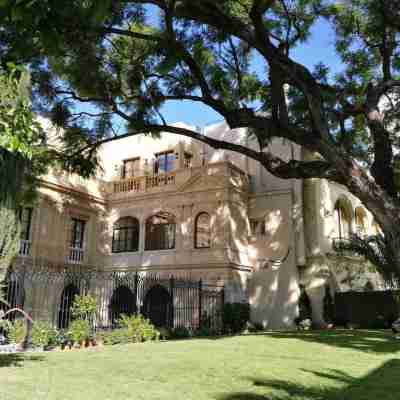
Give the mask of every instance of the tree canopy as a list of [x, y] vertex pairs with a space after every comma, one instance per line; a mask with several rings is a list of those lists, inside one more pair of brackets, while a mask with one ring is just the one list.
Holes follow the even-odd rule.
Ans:
[[[101, 143], [128, 135], [165, 132], [184, 135], [204, 142], [215, 148], [237, 151], [258, 161], [272, 174], [281, 178], [325, 178], [346, 186], [372, 213], [381, 227], [394, 257], [396, 267], [400, 272], [400, 221], [399, 186], [396, 182], [399, 137], [400, 47], [399, 4], [388, 0], [222, 0], [217, 2], [213, 0], [98, 0], [1, 1], [0, 12], [6, 26], [0, 33], [0, 55], [3, 63], [11, 60], [29, 64], [34, 88], [34, 102], [36, 109], [47, 113], [57, 125], [64, 129], [65, 151], [60, 158], [66, 167], [88, 175], [97, 161], [96, 151]], [[204, 104], [219, 113], [231, 128], [247, 127], [259, 144], [259, 150], [208, 137], [189, 129], [168, 125], [162, 113], [162, 105], [175, 99]], [[321, 19], [335, 30], [335, 47], [344, 69], [333, 76], [329, 66], [319, 61], [312, 70], [293, 57], [293, 49], [309, 39], [312, 26]], [[272, 138], [283, 138], [308, 150], [315, 157], [286, 161], [270, 152], [267, 145]], [[255, 72], [253, 65], [254, 56], [263, 64], [264, 73]], [[114, 132], [116, 121], [124, 121], [125, 128], [121, 135]]]

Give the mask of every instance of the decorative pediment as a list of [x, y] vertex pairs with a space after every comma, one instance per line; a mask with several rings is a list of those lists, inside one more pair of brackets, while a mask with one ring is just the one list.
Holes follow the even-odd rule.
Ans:
[[181, 185], [177, 190], [181, 192], [192, 191], [198, 191], [216, 188], [222, 188], [227, 186], [226, 177], [219, 175], [211, 175], [200, 173], [193, 176], [187, 181]]

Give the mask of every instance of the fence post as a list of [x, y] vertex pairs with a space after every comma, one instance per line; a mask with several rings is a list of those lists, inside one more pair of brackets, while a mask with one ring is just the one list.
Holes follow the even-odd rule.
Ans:
[[138, 272], [136, 271], [134, 279], [134, 288], [135, 306], [135, 310], [136, 314], [139, 314], [141, 312], [140, 308], [140, 304], [138, 304]]
[[202, 279], [200, 279], [199, 282], [198, 286], [199, 296], [199, 300], [198, 298], [199, 303], [198, 312], [199, 318], [198, 327], [201, 328], [202, 322]]
[[172, 275], [170, 278], [170, 286], [171, 302], [171, 306], [170, 319], [169, 324], [170, 322], [170, 328], [173, 329], [174, 327], [174, 278]]

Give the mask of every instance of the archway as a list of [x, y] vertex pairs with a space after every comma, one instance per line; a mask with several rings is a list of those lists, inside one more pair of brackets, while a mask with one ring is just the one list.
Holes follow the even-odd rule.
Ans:
[[156, 285], [149, 290], [146, 295], [143, 308], [143, 313], [156, 327], [171, 326], [173, 321], [172, 310], [172, 301], [171, 297], [169, 293], [164, 287], [160, 285]]
[[114, 326], [122, 314], [128, 315], [132, 315], [136, 313], [136, 299], [132, 291], [126, 285], [121, 285], [115, 289], [111, 298], [109, 309], [109, 319]]
[[[5, 296], [4, 297], [5, 303], [0, 302], [0, 309], [3, 309], [6, 313], [6, 311], [11, 309], [18, 308], [23, 310], [25, 301], [25, 291], [22, 284], [16, 279], [6, 279], [4, 286], [4, 292]], [[17, 312], [13, 312], [7, 315], [7, 319], [14, 322]]]
[[75, 296], [80, 295], [79, 289], [73, 284], [68, 284], [64, 289], [62, 293], [61, 298], [59, 309], [58, 318], [58, 329], [64, 329], [68, 328], [72, 316], [71, 314], [71, 310]]

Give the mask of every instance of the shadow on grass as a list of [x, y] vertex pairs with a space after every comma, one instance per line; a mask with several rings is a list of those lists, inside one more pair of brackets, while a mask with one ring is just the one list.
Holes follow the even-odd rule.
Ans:
[[0, 368], [3, 367], [22, 367], [24, 363], [24, 362], [31, 361], [43, 361], [44, 357], [40, 355], [33, 355], [29, 356], [19, 353], [13, 353], [9, 354], [0, 354]]
[[[400, 395], [400, 359], [392, 359], [383, 364], [382, 366], [372, 371], [363, 377], [359, 378], [354, 377], [337, 369], [333, 369], [322, 372], [302, 370], [321, 378], [321, 384], [317, 386], [308, 386], [294, 382], [290, 382], [282, 380], [256, 379], [251, 379], [253, 383], [255, 393], [247, 392], [228, 393], [218, 398], [218, 400], [294, 400], [370, 400], [374, 399], [385, 400], [397, 400]], [[336, 386], [339, 384], [340, 388], [330, 386], [328, 381], [334, 381]], [[257, 393], [265, 389], [266, 393]]]
[[338, 347], [351, 349], [368, 352], [373, 352], [382, 354], [387, 353], [392, 353], [400, 351], [400, 340], [395, 339], [389, 331], [377, 331], [355, 330], [331, 330], [333, 331], [281, 332], [273, 332], [266, 334], [269, 337], [276, 338], [302, 340], [306, 342], [311, 342]]

